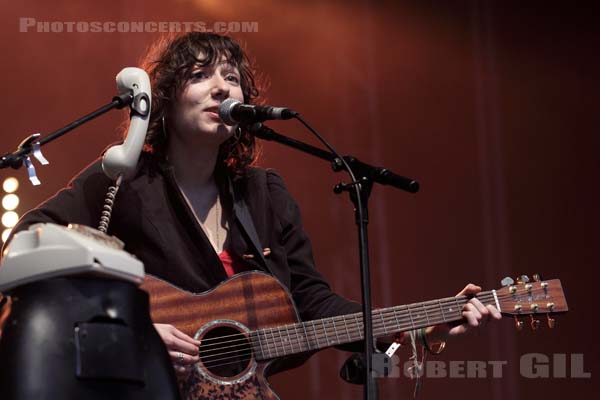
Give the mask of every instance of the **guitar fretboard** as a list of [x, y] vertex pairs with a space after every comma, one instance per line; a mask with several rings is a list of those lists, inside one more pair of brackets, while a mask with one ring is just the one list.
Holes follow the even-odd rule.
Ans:
[[[250, 334], [253, 351], [257, 360], [265, 360], [363, 340], [364, 333], [362, 312], [339, 316], [315, 320], [254, 331]], [[466, 296], [459, 296], [374, 310], [372, 313], [374, 337], [386, 336], [397, 332], [404, 331], [461, 320], [463, 307], [470, 299]], [[495, 291], [480, 292], [476, 297], [485, 305], [491, 304], [497, 306]]]

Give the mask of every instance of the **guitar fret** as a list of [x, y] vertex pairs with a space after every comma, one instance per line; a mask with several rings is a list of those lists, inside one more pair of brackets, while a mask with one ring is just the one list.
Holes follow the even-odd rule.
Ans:
[[421, 305], [424, 311], [427, 323], [430, 327], [431, 324], [427, 313], [427, 310], [424, 303], [421, 303]]
[[458, 302], [458, 300], [455, 296], [454, 300], [456, 304], [457, 308], [456, 312], [458, 312], [459, 316], [462, 317], [462, 309]]
[[286, 349], [287, 340], [283, 337], [281, 330], [281, 326], [277, 326], [276, 328], [278, 332], [278, 337], [280, 345], [280, 346], [277, 347], [283, 347], [280, 350], [282, 354], [280, 355], [285, 355], [286, 353], [285, 349]]
[[[271, 358], [271, 349], [269, 349], [269, 341], [267, 340], [267, 336], [265, 335], [265, 331], [266, 330], [262, 329], [258, 331], [257, 330], [259, 338], [262, 333], [263, 337], [263, 341], [265, 342], [264, 351], [265, 349], [265, 355], [268, 357], [266, 358]], [[269, 353], [267, 356], [267, 352]]]
[[328, 336], [327, 329], [325, 324], [325, 320], [323, 319], [322, 318], [321, 323], [323, 326], [326, 342], [328, 346], [330, 345]]
[[272, 353], [271, 345], [270, 345], [266, 330], [263, 330], [263, 334], [265, 337], [267, 345], [267, 347], [269, 351], [269, 358], [273, 358]]
[[346, 318], [344, 317], [343, 319], [345, 328], [348, 338], [348, 339], [351, 343], [352, 340], [348, 329]]
[[[286, 326], [285, 330], [287, 334], [288, 338], [288, 341], [289, 345], [291, 348], [292, 353], [294, 353], [293, 341], [292, 340], [289, 333], [289, 328], [287, 327]], [[285, 352], [285, 349], [284, 350]]]
[[410, 311], [410, 307], [407, 305], [406, 307], [408, 312], [411, 323], [411, 328], [414, 329], [415, 329], [415, 325], [411, 310]]
[[278, 350], [276, 342], [276, 339], [272, 329], [270, 329], [272, 338], [273, 338], [273, 345], [275, 349], [275, 356], [278, 357], [279, 357]]
[[339, 338], [336, 326], [335, 325], [335, 321], [333, 317], [331, 317], [331, 320], [333, 324], [334, 333], [335, 333], [338, 345], [340, 342], [341, 344], [341, 340]]
[[454, 317], [454, 311], [452, 305], [453, 304], [450, 304], [446, 303], [444, 309], [444, 313], [450, 313], [450, 315], [451, 321]]
[[258, 339], [258, 341], [260, 349], [261, 354], [261, 358], [264, 359], [266, 358], [265, 355], [264, 351], [260, 337], [260, 331], [257, 331], [257, 335], [256, 336]]
[[[269, 350], [268, 346], [268, 342], [267, 344], [266, 342], [263, 348], [263, 353], [265, 356], [265, 358], [270, 358], [270, 354], [267, 355], [267, 351]], [[257, 332], [257, 337], [258, 335], [259, 339], [262, 332], [264, 336], [264, 331], [263, 329], [255, 331]], [[262, 340], [260, 340], [261, 346], [262, 344]]]
[[438, 303], [440, 310], [443, 320], [444, 324], [446, 321], [446, 320], [444, 312], [442, 307], [441, 300], [438, 300]]
[[354, 316], [356, 325], [359, 331], [358, 335], [358, 339], [361, 339], [362, 337], [362, 335], [363, 329], [361, 325], [363, 324], [358, 320], [358, 316], [356, 313]]
[[394, 307], [393, 312], [393, 314], [397, 325], [395, 331], [397, 331], [401, 329], [401, 325], [398, 319], [397, 312], [395, 311], [397, 311]]
[[[380, 317], [381, 317], [382, 325], [383, 325], [384, 333], [388, 334], [387, 333], [387, 330], [384, 319], [383, 318], [383, 313], [380, 311], [378, 312]], [[375, 330], [375, 328], [372, 329]]]
[[309, 336], [306, 329], [306, 325], [305, 323], [301, 323], [302, 328], [303, 327], [306, 343], [306, 350], [308, 350], [312, 348], [312, 347], [309, 340]]
[[318, 338], [318, 334], [315, 327], [315, 321], [311, 321], [311, 326], [312, 324], [313, 331], [315, 335], [316, 344], [316, 348], [319, 348], [320, 346]]
[[301, 351], [303, 350], [302, 345], [301, 335], [298, 332], [297, 328], [297, 324], [292, 325], [294, 326], [295, 335], [297, 339], [299, 348], [300, 352]]

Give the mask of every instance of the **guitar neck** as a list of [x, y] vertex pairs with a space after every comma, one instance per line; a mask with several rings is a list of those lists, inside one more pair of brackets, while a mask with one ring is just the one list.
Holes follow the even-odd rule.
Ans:
[[[295, 354], [363, 340], [364, 336], [363, 318], [362, 313], [355, 313], [346, 315], [257, 330], [251, 333], [254, 351], [257, 359], [263, 360]], [[466, 296], [459, 296], [374, 310], [372, 314], [374, 338], [386, 336], [397, 332], [404, 331], [461, 320], [463, 306], [471, 299]], [[480, 292], [476, 297], [485, 305], [491, 304], [499, 308], [497, 296], [495, 291]]]

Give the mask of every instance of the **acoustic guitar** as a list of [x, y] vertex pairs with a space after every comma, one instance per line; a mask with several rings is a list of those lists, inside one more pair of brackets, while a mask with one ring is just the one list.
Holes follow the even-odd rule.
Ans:
[[[155, 277], [147, 276], [142, 286], [150, 295], [151, 318], [154, 322], [167, 323], [201, 341], [199, 349], [200, 360], [185, 379], [180, 380], [180, 390], [185, 400], [200, 399], [278, 399], [277, 395], [271, 390], [266, 379], [270, 364], [279, 358], [363, 340], [362, 312], [310, 321], [300, 321], [289, 291], [273, 277], [261, 272], [252, 271], [237, 274], [209, 291], [197, 294], [185, 291]], [[530, 315], [532, 329], [537, 329], [540, 324], [539, 316], [546, 315], [549, 326], [553, 328], [555, 321], [550, 315], [569, 311], [560, 280], [512, 283], [500, 289], [482, 292], [476, 296], [484, 305], [493, 304], [502, 314], [514, 316], [519, 329], [524, 325], [517, 317]], [[374, 310], [372, 314], [374, 337], [381, 337], [408, 330], [461, 320], [463, 306], [471, 297], [458, 296]]]

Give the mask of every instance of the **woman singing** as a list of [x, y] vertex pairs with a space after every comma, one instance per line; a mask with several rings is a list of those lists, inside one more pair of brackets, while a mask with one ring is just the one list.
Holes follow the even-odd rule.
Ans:
[[[252, 65], [240, 45], [229, 37], [206, 33], [192, 32], [159, 42], [147, 56], [143, 66], [149, 74], [152, 86], [152, 112], [145, 146], [136, 175], [122, 184], [116, 198], [109, 233], [123, 240], [127, 251], [137, 256], [144, 264], [146, 272], [185, 290], [196, 293], [207, 291], [238, 272], [256, 270], [271, 274], [290, 291], [302, 321], [362, 311], [360, 305], [336, 295], [314, 265], [310, 241], [303, 229], [299, 209], [277, 172], [253, 166], [259, 154], [256, 141], [243, 126], [227, 126], [218, 115], [218, 107], [227, 97], [251, 104], [257, 101], [259, 94]], [[97, 227], [102, 208], [104, 196], [112, 181], [103, 174], [99, 159], [84, 170], [65, 188], [23, 217], [13, 234], [37, 222], [74, 223]], [[198, 360], [199, 341], [163, 321], [155, 320], [155, 326], [166, 345], [176, 370], [184, 378]], [[492, 306], [485, 306], [474, 297], [463, 309], [464, 324], [457, 326], [442, 325], [428, 328], [426, 341], [431, 345], [464, 332], [490, 318], [499, 319], [501, 314]], [[460, 294], [474, 294], [482, 289], [469, 284]]]

